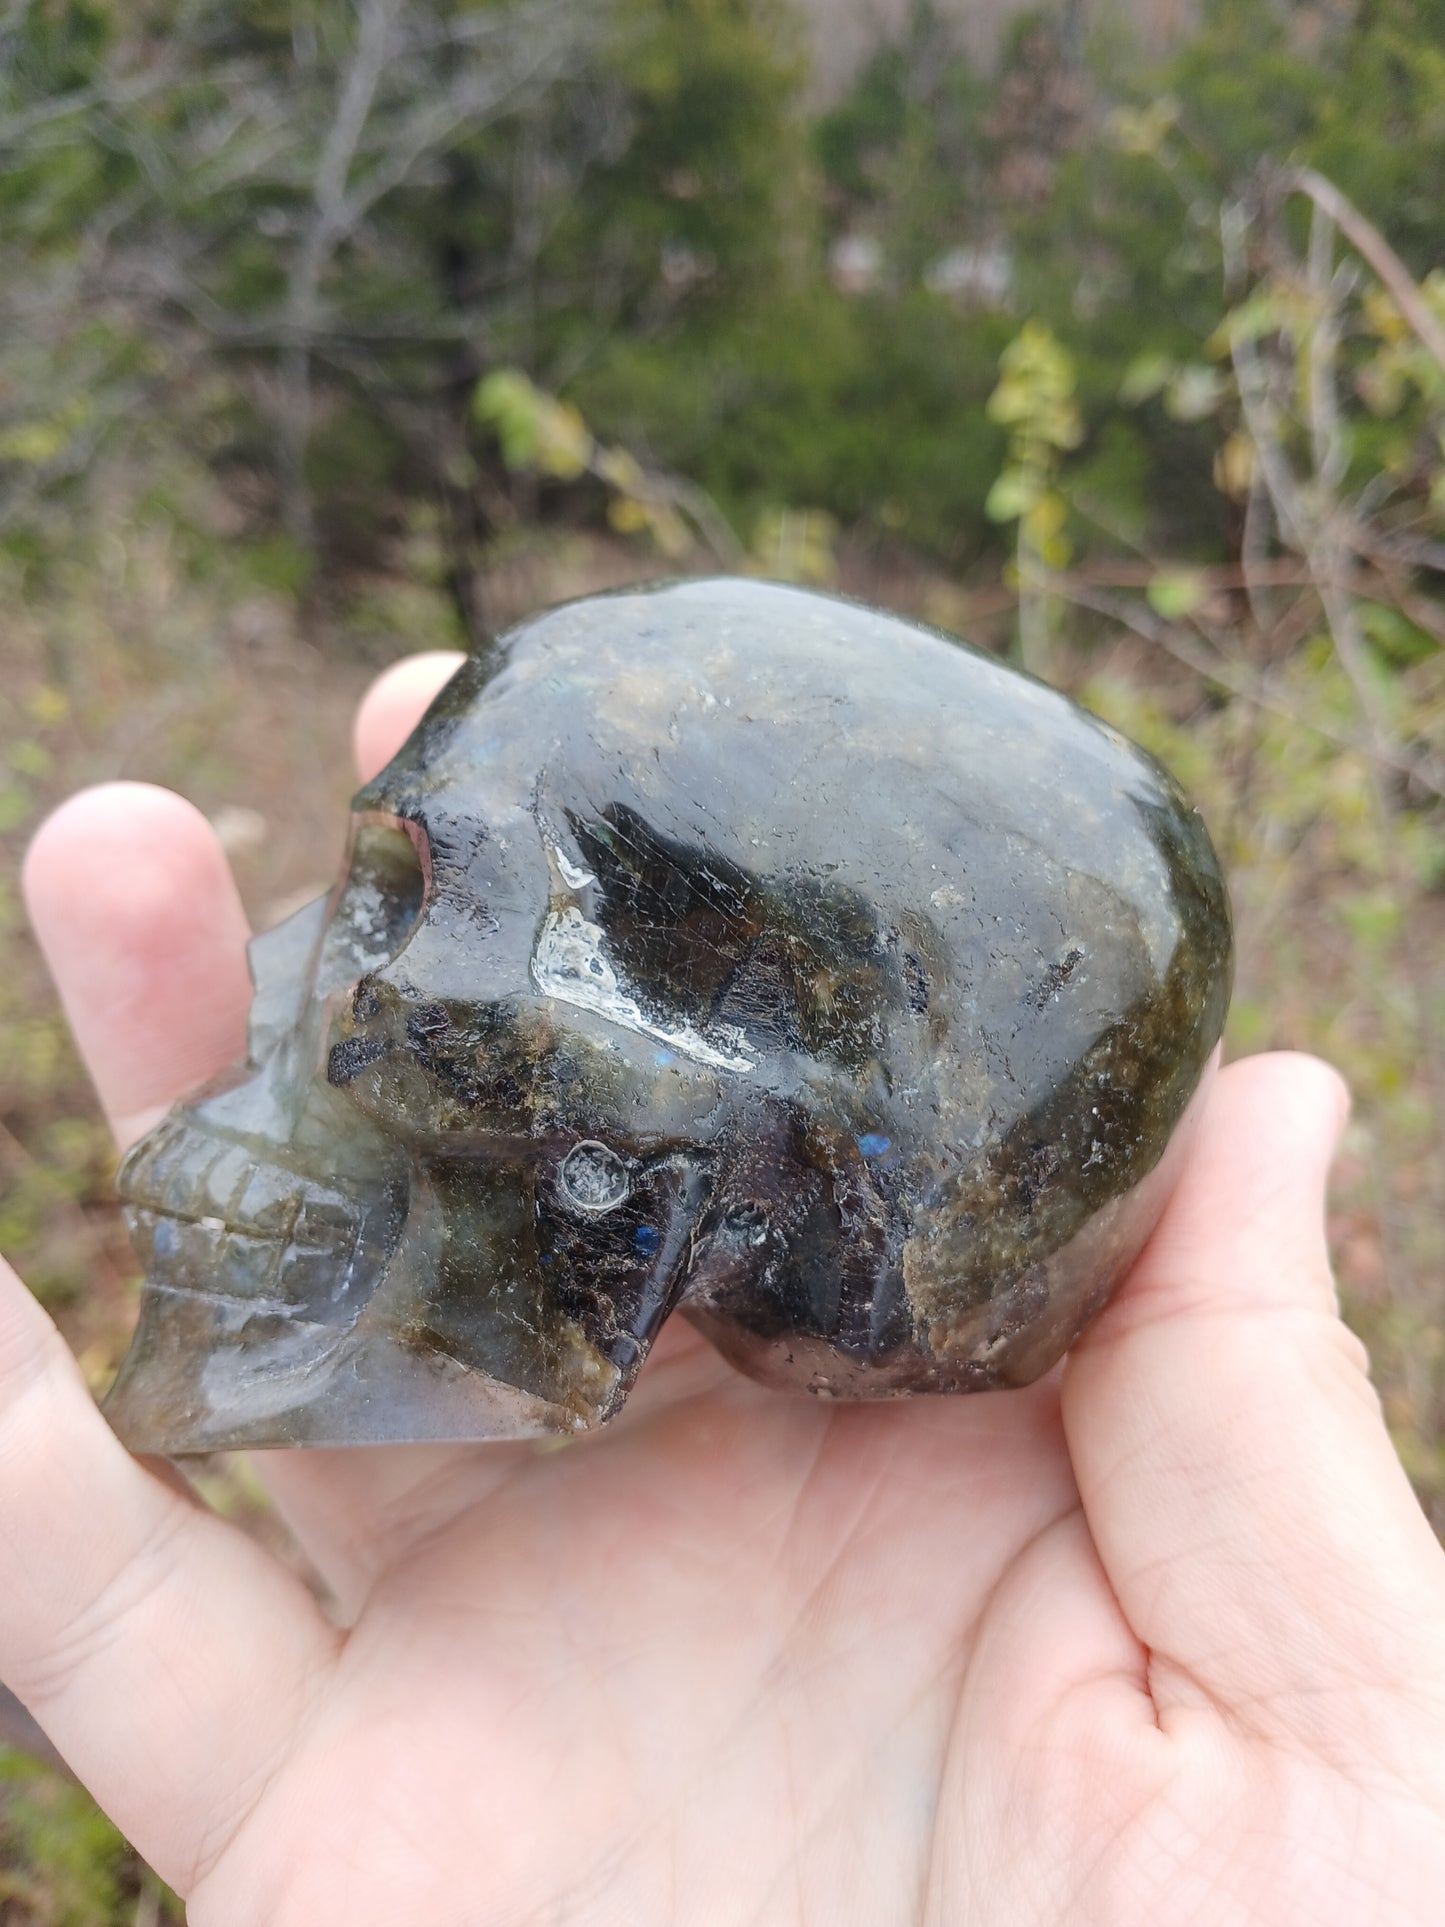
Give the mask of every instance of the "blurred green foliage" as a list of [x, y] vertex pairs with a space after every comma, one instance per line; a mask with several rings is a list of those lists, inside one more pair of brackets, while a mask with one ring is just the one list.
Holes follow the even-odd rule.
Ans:
[[697, 320], [778, 273], [784, 234], [772, 215], [785, 165], [796, 62], [770, 0], [422, 0], [158, 1], [134, 10], [95, 0], [22, 0], [0, 20], [0, 288], [0, 517], [15, 553], [34, 552], [47, 501], [118, 444], [132, 457], [151, 434], [182, 431], [307, 553], [356, 562], [394, 534], [400, 503], [423, 492], [445, 501], [459, 546], [488, 489], [469, 443], [467, 402], [476, 380], [498, 361], [517, 362], [555, 385], [586, 367], [613, 341], [665, 330], [680, 304]]
[[[1081, 398], [1093, 439], [1112, 432], [1136, 450], [1118, 488], [1101, 476], [1100, 505], [1160, 546], [1205, 555], [1227, 553], [1238, 531], [1226, 502], [1210, 487], [1210, 459], [1220, 421], [1206, 377], [1224, 287], [1220, 208], [1251, 193], [1271, 166], [1315, 166], [1387, 230], [1409, 267], [1422, 274], [1445, 258], [1445, 207], [1429, 183], [1445, 177], [1445, 7], [1437, 0], [1369, 0], [1338, 18], [1245, 0], [1206, 0], [1196, 31], [1167, 62], [1150, 67], [1111, 46], [1111, 81], [1097, 91], [1099, 135], [1061, 155], [1047, 200], [1019, 211], [1014, 226], [1020, 299], [1027, 310], [1048, 317], [1078, 356]], [[1127, 395], [1126, 379], [1148, 356], [1196, 373], [1196, 385], [1147, 398]]]
[[[1025, 314], [1042, 322], [1076, 361], [1088, 500], [1116, 532], [1205, 560], [1231, 551], [1239, 514], [1210, 481], [1227, 409], [1210, 367], [1222, 296], [1221, 208], [1253, 191], [1268, 163], [1317, 166], [1378, 223], [1418, 275], [1445, 258], [1445, 0], [1375, 0], [1344, 12], [1211, 0], [1169, 59], [1149, 65], [1118, 27], [1076, 46], [1039, 16], [1018, 24], [990, 69], [969, 58], [938, 6], [919, 0], [838, 100], [814, 106], [788, 0], [220, 0], [19, 0], [0, 24], [0, 530], [12, 553], [43, 560], [48, 515], [105, 455], [178, 433], [235, 484], [257, 534], [280, 525], [303, 569], [383, 558], [419, 493], [441, 509], [460, 614], [488, 544], [549, 499], [510, 475], [468, 407], [478, 380], [508, 365], [580, 409], [599, 439], [704, 487], [738, 528], [800, 503], [960, 567], [1005, 553], [987, 505], [1006, 439], [984, 412], [999, 354]], [[1139, 385], [1151, 359], [1175, 371], [1169, 384]]]
[[104, 1927], [111, 1922], [182, 1923], [180, 1903], [137, 1861], [121, 1835], [82, 1790], [61, 1773], [0, 1746], [0, 1902], [0, 1916], [17, 1927]]

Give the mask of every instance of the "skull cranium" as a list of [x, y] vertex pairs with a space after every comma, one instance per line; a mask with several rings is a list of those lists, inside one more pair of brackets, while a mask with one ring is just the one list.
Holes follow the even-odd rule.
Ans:
[[120, 1187], [147, 1274], [140, 1329], [106, 1409], [135, 1449], [178, 1453], [235, 1445], [512, 1436], [590, 1428], [618, 1411], [664, 1318], [678, 1305], [745, 1371], [835, 1397], [971, 1389], [1032, 1379], [1069, 1344], [1153, 1226], [1171, 1177], [1167, 1146], [1221, 1028], [1229, 977], [1228, 915], [1213, 852], [1196, 818], [1158, 766], [1061, 697], [962, 647], [856, 605], [757, 583], [713, 581], [583, 601], [537, 619], [455, 677], [394, 762], [356, 797], [348, 869], [332, 895], [256, 941], [249, 1063], [172, 1114], [125, 1162]]

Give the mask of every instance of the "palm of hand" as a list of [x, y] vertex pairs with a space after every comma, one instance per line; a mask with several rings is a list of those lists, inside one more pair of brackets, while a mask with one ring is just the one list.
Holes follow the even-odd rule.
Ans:
[[[362, 1604], [336, 1671], [305, 1717], [300, 1743], [201, 1885], [218, 1921], [924, 1921], [1367, 1920], [1382, 1879], [1407, 1881], [1378, 1916], [1394, 1920], [1427, 1866], [1445, 1867], [1445, 1836], [1422, 1808], [1421, 1863], [1407, 1816], [1392, 1816], [1283, 1720], [1273, 1731], [1170, 1679], [1162, 1691], [1100, 1565], [1069, 1462], [1056, 1380], [1026, 1393], [932, 1406], [825, 1410], [780, 1399], [740, 1381], [695, 1339], [655, 1361], [628, 1425], [602, 1448], [438, 1454], [420, 1469], [400, 1454], [390, 1530], [372, 1514], [322, 1557]], [[1332, 1720], [1340, 1752], [1355, 1746], [1363, 1712], [1345, 1692]], [[1342, 1869], [1335, 1846], [1375, 1832], [1380, 1850]]]
[[[615, 1431], [581, 1445], [266, 1455], [257, 1462], [337, 1604], [342, 1634], [287, 1572], [119, 1451], [40, 1314], [16, 1287], [0, 1295], [0, 1665], [99, 1797], [188, 1900], [198, 1927], [563, 1921], [1069, 1922], [1427, 1920], [1445, 1881], [1445, 1565], [1395, 1462], [1353, 1343], [1336, 1320], [1318, 1219], [1341, 1099], [1329, 1074], [1303, 1060], [1258, 1059], [1218, 1078], [1182, 1186], [1132, 1280], [1062, 1373], [1027, 1392], [876, 1407], [827, 1407], [759, 1391], [683, 1330], [666, 1334]], [[175, 799], [111, 790], [74, 804], [44, 832], [31, 866], [35, 915], [82, 1042], [124, 1136], [233, 1050], [246, 992], [236, 953], [239, 919], [216, 853]], [[155, 955], [151, 903], [200, 901], [192, 947]], [[403, 734], [432, 666], [373, 702], [374, 734]], [[149, 896], [135, 876], [144, 849], [161, 852]]]
[[[357, 1836], [409, 1862], [422, 1827], [433, 1890], [417, 1904], [414, 1862], [408, 1889], [417, 1920], [567, 1918], [912, 1920], [926, 1892], [944, 1781], [954, 1773], [963, 1677], [993, 1633], [993, 1595], [1055, 1568], [1067, 1617], [1090, 1616], [1100, 1584], [1063, 1446], [1056, 1387], [968, 1404], [828, 1410], [766, 1393], [738, 1378], [698, 1340], [682, 1335], [654, 1362], [613, 1438], [568, 1449], [429, 1454], [419, 1490], [404, 1454], [393, 1467], [408, 1485], [393, 1537], [372, 1518], [327, 1561], [363, 1603], [334, 1684], [291, 1771], [255, 1812], [232, 1850], [269, 1873], [310, 1864], [319, 1888], [296, 1905], [297, 1920], [363, 1919], [378, 1876]], [[274, 1891], [236, 1917], [277, 1919]], [[321, 1814], [297, 1787], [333, 1789]], [[1074, 1642], [1068, 1666], [1093, 1664], [1087, 1642]], [[404, 1918], [399, 1894], [375, 1918]]]

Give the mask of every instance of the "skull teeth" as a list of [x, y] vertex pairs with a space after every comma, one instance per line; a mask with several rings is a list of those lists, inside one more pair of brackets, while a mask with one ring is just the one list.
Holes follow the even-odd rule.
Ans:
[[356, 1245], [362, 1217], [358, 1203], [338, 1186], [321, 1187], [284, 1166], [259, 1159], [249, 1145], [174, 1119], [145, 1139], [123, 1166], [119, 1189], [134, 1213], [158, 1224], [163, 1221], [192, 1227], [191, 1243], [213, 1245], [224, 1238], [237, 1244], [236, 1260], [249, 1280], [255, 1269], [246, 1247], [268, 1247], [274, 1260], [283, 1249], [288, 1264], [296, 1257], [342, 1265]]
[[[127, 1216], [137, 1250], [152, 1281], [171, 1291], [246, 1301], [251, 1304], [274, 1299], [281, 1254], [279, 1240], [256, 1238], [229, 1231], [215, 1219], [189, 1219], [131, 1204]], [[213, 1280], [224, 1275], [226, 1290], [218, 1294]]]
[[252, 1313], [267, 1312], [291, 1318], [313, 1315], [343, 1292], [355, 1246], [355, 1235], [327, 1244], [305, 1244], [295, 1232], [290, 1238], [256, 1237], [229, 1228], [213, 1217], [189, 1218], [131, 1203], [126, 1211], [133, 1238], [153, 1287], [249, 1306]]

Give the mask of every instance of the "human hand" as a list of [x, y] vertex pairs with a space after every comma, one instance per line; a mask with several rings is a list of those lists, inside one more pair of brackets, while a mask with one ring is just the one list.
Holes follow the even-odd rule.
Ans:
[[[1127, 1285], [1060, 1371], [1027, 1391], [871, 1406], [823, 1405], [758, 1389], [672, 1320], [615, 1429], [562, 1450], [531, 1444], [257, 1454], [256, 1467], [336, 1601], [340, 1628], [287, 1569], [117, 1445], [51, 1325], [12, 1274], [0, 1276], [0, 1668], [99, 1800], [188, 1905], [195, 1927], [465, 1927], [525, 1921], [914, 1923], [1394, 1923], [1438, 1920], [1445, 1887], [1445, 1563], [1392, 1453], [1356, 1342], [1338, 1321], [1322, 1234], [1322, 1187], [1345, 1104], [1337, 1078], [1310, 1059], [1266, 1056], [1228, 1067], [1212, 1086], [1178, 1193]], [[165, 792], [113, 785], [72, 800], [39, 833], [26, 876], [35, 924], [118, 1137], [127, 1142], [245, 1043], [244, 920], [223, 859], [202, 819]], [[358, 728], [364, 766], [385, 761], [453, 661], [432, 656], [401, 666], [372, 693]]]

